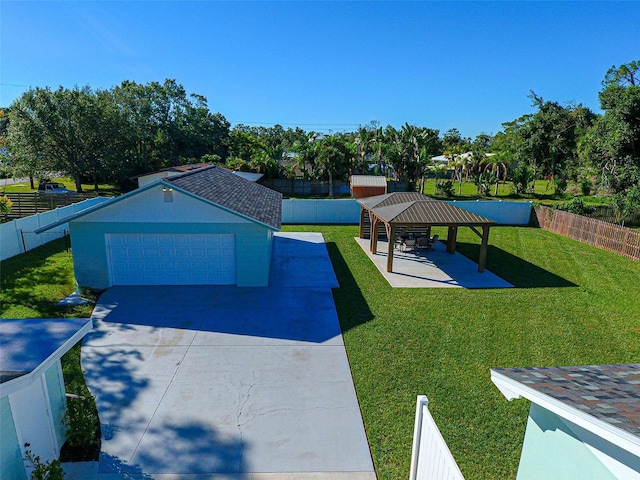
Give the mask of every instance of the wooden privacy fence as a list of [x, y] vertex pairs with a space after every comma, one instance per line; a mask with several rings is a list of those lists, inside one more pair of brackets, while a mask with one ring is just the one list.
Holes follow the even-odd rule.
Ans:
[[543, 206], [538, 206], [535, 210], [538, 223], [541, 228], [576, 240], [584, 242], [599, 248], [617, 253], [631, 259], [640, 261], [640, 232], [626, 227], [558, 210]]
[[5, 193], [12, 203], [12, 209], [10, 213], [3, 215], [3, 219], [11, 220], [25, 217], [67, 206], [77, 203], [90, 198], [94, 198], [100, 195], [94, 192], [86, 193], [48, 194], [36, 193]]

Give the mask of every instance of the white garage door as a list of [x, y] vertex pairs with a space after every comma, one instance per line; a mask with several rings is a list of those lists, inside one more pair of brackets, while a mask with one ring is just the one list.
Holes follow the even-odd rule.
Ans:
[[111, 272], [112, 285], [180, 285], [235, 284], [235, 244], [233, 235], [207, 235], [203, 234], [189, 235], [159, 234], [109, 234], [105, 237]]

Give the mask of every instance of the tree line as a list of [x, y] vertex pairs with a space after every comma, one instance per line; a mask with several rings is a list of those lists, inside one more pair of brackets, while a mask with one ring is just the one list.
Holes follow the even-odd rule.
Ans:
[[[503, 130], [494, 135], [482, 134], [473, 139], [463, 137], [456, 128], [440, 134], [439, 130], [406, 124], [399, 128], [373, 121], [351, 132], [324, 134], [299, 128], [236, 126], [232, 127], [221, 113], [212, 113], [204, 96], [189, 93], [174, 80], [144, 84], [128, 81], [108, 90], [95, 90], [89, 87], [66, 89], [35, 88], [29, 90], [0, 113], [0, 137], [5, 167], [17, 176], [43, 177], [53, 172], [63, 172], [73, 177], [80, 192], [85, 182], [114, 182], [126, 190], [134, 187], [129, 177], [166, 167], [195, 162], [219, 163], [233, 169], [258, 172], [269, 178], [299, 177], [329, 181], [347, 179], [349, 175], [370, 173], [386, 175], [405, 181], [415, 190], [425, 175], [446, 169], [453, 180], [441, 186], [443, 193], [452, 194], [453, 182], [473, 181], [481, 195], [497, 194], [498, 183], [511, 180], [515, 194], [531, 194], [535, 179], [547, 179], [557, 193], [563, 193], [569, 184], [578, 185], [585, 195], [598, 186], [611, 193], [621, 210], [636, 208], [640, 203], [640, 60], [609, 68], [605, 75], [598, 98], [604, 114], [600, 115], [579, 104], [561, 104], [530, 93], [534, 112], [503, 124]], [[434, 164], [431, 158], [443, 154], [449, 165]]]

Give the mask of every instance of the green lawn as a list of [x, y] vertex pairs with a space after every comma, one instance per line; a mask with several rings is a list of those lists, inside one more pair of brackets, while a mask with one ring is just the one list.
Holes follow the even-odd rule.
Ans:
[[[30, 183], [28, 180], [23, 182], [7, 185], [3, 179], [0, 179], [0, 193], [33, 193], [37, 191], [38, 183], [36, 179], [35, 184], [35, 189], [31, 189]], [[119, 188], [112, 184], [106, 184], [102, 183], [98, 185], [98, 193], [103, 196], [110, 196], [119, 195], [121, 192]], [[63, 183], [67, 189], [76, 191], [75, 181], [68, 177], [60, 177], [56, 178], [52, 178], [51, 181]], [[90, 184], [83, 183], [82, 185], [84, 193], [96, 192], [95, 187], [92, 183]]]
[[[66, 252], [64, 239], [59, 239], [24, 254], [0, 262], [0, 278], [1, 282], [0, 301], [0, 318], [44, 318], [87, 317], [91, 316], [92, 305], [73, 307], [57, 307], [56, 303], [74, 291], [75, 287], [71, 252]], [[88, 397], [90, 394], [85, 384], [80, 362], [80, 344], [78, 344], [62, 357], [63, 371], [67, 392]], [[90, 401], [88, 415], [96, 415], [95, 405]]]
[[[555, 193], [555, 188], [553, 183], [549, 183], [545, 180], [536, 180], [534, 187], [534, 195], [528, 195], [522, 196], [522, 200], [550, 199], [554, 197]], [[478, 194], [476, 185], [470, 180], [462, 183], [461, 190], [459, 182], [454, 182], [454, 190], [455, 196], [451, 199], [468, 200], [482, 198]], [[493, 197], [495, 186], [491, 187], [491, 195], [486, 199], [504, 199], [517, 200], [517, 196], [513, 195], [513, 181], [499, 182], [498, 195]], [[436, 191], [436, 186], [435, 179], [431, 178], [425, 181], [424, 194], [438, 197], [439, 195]], [[446, 180], [441, 178], [438, 182], [442, 183]]]
[[[491, 290], [435, 289], [392, 289], [352, 238], [358, 235], [358, 227], [332, 226], [286, 226], [291, 231], [309, 230], [323, 232], [341, 286], [334, 293], [354, 380], [379, 480], [406, 479], [409, 471], [416, 394], [427, 394], [431, 411], [467, 480], [515, 478], [529, 407], [527, 400], [507, 401], [490, 380], [490, 368], [622, 363], [637, 362], [640, 357], [640, 296], [636, 295], [640, 278], [640, 264], [539, 229], [515, 227], [496, 227], [491, 232], [487, 268], [517, 286], [513, 289]], [[476, 260], [479, 248], [477, 237], [466, 229], [459, 232], [459, 250]]]
[[[490, 380], [489, 368], [620, 363], [637, 362], [640, 357], [640, 296], [636, 295], [640, 277], [640, 263], [538, 229], [517, 227], [492, 228], [486, 268], [515, 285], [516, 289], [487, 290], [437, 289], [392, 289], [354, 241], [359, 229], [355, 226], [285, 226], [286, 231], [322, 231], [341, 286], [334, 293], [353, 376], [379, 480], [404, 480], [408, 477], [416, 394], [426, 394], [430, 400], [430, 409], [467, 480], [515, 478], [528, 410], [527, 400], [507, 401]], [[57, 308], [54, 303], [73, 291], [73, 273], [71, 255], [65, 251], [62, 239], [1, 263], [2, 290], [0, 296], [2, 318], [88, 316], [91, 307]], [[476, 260], [479, 248], [477, 237], [466, 229], [459, 233], [459, 250]], [[64, 357], [65, 378], [75, 383], [81, 374], [77, 347]]]

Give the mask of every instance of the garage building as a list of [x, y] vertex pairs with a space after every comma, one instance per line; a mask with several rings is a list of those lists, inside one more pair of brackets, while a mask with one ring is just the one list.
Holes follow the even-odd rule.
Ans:
[[282, 194], [245, 179], [216, 166], [210, 166], [159, 180], [126, 194], [82, 211], [36, 231], [40, 233], [68, 222], [71, 238], [76, 280], [79, 286], [102, 289], [115, 285], [207, 285], [268, 286], [273, 236], [281, 227]]

